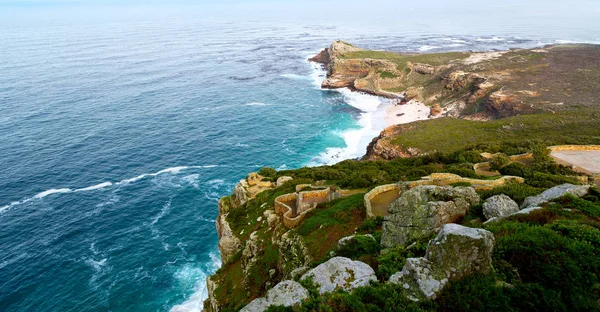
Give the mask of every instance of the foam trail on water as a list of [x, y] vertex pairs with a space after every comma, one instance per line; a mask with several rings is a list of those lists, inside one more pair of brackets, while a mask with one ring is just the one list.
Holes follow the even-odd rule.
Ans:
[[41, 192], [34, 196], [34, 199], [41, 199], [47, 196], [54, 194], [58, 194], [69, 193], [73, 191], [72, 189], [66, 188], [62, 188], [60, 189], [52, 189]]
[[297, 80], [309, 80], [313, 78], [309, 76], [305, 76], [294, 74], [283, 74], [279, 76], [286, 78]]
[[264, 103], [260, 102], [253, 102], [245, 104], [247, 106], [271, 106], [271, 104]]
[[154, 173], [142, 174], [134, 178], [126, 179], [116, 183], [106, 182], [82, 188], [73, 189], [69, 188], [62, 188], [50, 189], [39, 193], [32, 197], [23, 199], [19, 201], [15, 201], [7, 205], [0, 207], [0, 215], [10, 210], [16, 206], [25, 204], [35, 200], [41, 200], [46, 197], [55, 194], [66, 194], [76, 192], [86, 192], [104, 189], [116, 185], [126, 185], [143, 179], [147, 177], [152, 177], [164, 174], [178, 174], [182, 171], [190, 169], [206, 169], [220, 167], [220, 165], [205, 165], [203, 166], [182, 166], [167, 168]]
[[88, 187], [83, 188], [79, 189], [77, 189], [73, 192], [81, 192], [88, 191], [97, 190], [109, 187], [113, 185], [113, 183], [111, 182], [106, 182], [102, 183]]

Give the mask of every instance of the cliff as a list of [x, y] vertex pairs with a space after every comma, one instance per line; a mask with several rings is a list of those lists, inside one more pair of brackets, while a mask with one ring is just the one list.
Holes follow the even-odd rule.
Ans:
[[[600, 111], [597, 104], [599, 49], [595, 46], [555, 46], [542, 49], [479, 53], [403, 54], [363, 50], [339, 40], [310, 60], [324, 64], [329, 72], [323, 88], [343, 87], [397, 99], [399, 103], [413, 99], [432, 105], [432, 113], [450, 107], [444, 118], [388, 127], [369, 146], [364, 161], [345, 161], [334, 165], [277, 172], [269, 168], [253, 173], [236, 185], [232, 194], [220, 199], [217, 226], [223, 267], [206, 280], [209, 297], [204, 304], [204, 311], [265, 311], [270, 305], [282, 305], [296, 311], [310, 311], [471, 310], [462, 303], [475, 301], [483, 311], [503, 307], [515, 310], [560, 310], [568, 306], [580, 311], [599, 310], [600, 242], [600, 192], [591, 186], [574, 184], [594, 182], [589, 177], [553, 162], [543, 151], [548, 144], [600, 144]], [[487, 189], [463, 181], [489, 181], [490, 177], [480, 175], [472, 168], [495, 153], [518, 154], [532, 152], [532, 158], [524, 162], [513, 156], [496, 174], [507, 175], [491, 182]], [[301, 196], [312, 190], [325, 194], [318, 200]], [[291, 218], [302, 217], [286, 223], [284, 214]]]

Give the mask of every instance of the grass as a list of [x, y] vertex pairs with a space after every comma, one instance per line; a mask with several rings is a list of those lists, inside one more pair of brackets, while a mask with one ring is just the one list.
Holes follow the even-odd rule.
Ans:
[[494, 144], [501, 144], [520, 143], [530, 141], [543, 142], [548, 145], [571, 144], [600, 144], [600, 128], [596, 125], [600, 117], [600, 111], [596, 110], [563, 112], [555, 114], [540, 114], [516, 116], [487, 122], [450, 118], [443, 118], [414, 123], [407, 126], [399, 126], [402, 130], [390, 142], [405, 149], [411, 147], [427, 153], [435, 151], [449, 153], [463, 149], [481, 146], [485, 147]]
[[357, 51], [346, 53], [342, 57], [346, 59], [351, 59], [355, 58], [360, 59], [368, 58], [373, 59], [383, 59], [391, 61], [398, 65], [398, 70], [401, 71], [408, 67], [407, 62], [420, 63], [424, 63], [435, 66], [447, 64], [452, 61], [460, 60], [468, 57], [470, 53], [458, 52], [435, 53], [429, 54], [403, 54], [390, 52], [366, 50], [364, 51]]

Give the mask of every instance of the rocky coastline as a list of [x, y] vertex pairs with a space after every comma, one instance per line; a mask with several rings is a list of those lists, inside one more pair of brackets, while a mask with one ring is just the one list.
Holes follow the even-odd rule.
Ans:
[[[390, 160], [428, 155], [431, 151], [396, 143], [402, 134], [418, 130], [425, 120], [443, 117], [482, 122], [526, 114], [569, 109], [574, 102], [584, 106], [595, 105], [580, 94], [556, 105], [548, 94], [567, 90], [548, 90], [548, 86], [556, 86], [557, 73], [547, 73], [547, 63], [557, 67], [563, 74], [581, 70], [582, 62], [565, 68], [565, 55], [584, 57], [600, 61], [600, 48], [586, 45], [545, 47], [538, 49], [482, 53], [467, 52], [431, 55], [403, 54], [364, 50], [342, 41], [337, 41], [308, 61], [324, 64], [328, 73], [321, 86], [328, 89], [345, 88], [394, 100], [399, 107], [387, 113], [399, 117], [403, 105], [418, 104], [428, 108], [427, 118], [407, 117], [401, 120], [388, 117], [388, 127], [369, 144], [363, 161]], [[211, 312], [235, 310], [250, 311], [264, 311], [270, 305], [297, 306], [311, 296], [307, 283], [314, 283], [321, 296], [336, 289], [352, 290], [382, 280], [368, 264], [337, 255], [346, 243], [366, 239], [356, 233], [358, 226], [332, 227], [331, 233], [319, 238], [335, 241], [334, 246], [315, 251], [314, 238], [303, 228], [290, 230], [282, 223], [282, 218], [273, 207], [273, 199], [303, 180], [277, 174], [270, 177], [253, 173], [236, 185], [233, 193], [219, 201], [219, 213], [216, 223], [223, 268], [207, 279], [208, 298], [204, 304], [204, 311]], [[472, 187], [431, 186], [400, 191], [401, 196], [394, 202], [380, 227], [384, 234], [376, 239], [384, 250], [427, 240], [421, 256], [408, 258], [405, 265], [383, 281], [389, 284], [401, 285], [406, 291], [406, 297], [413, 301], [433, 300], [439, 297], [445, 285], [473, 274], [488, 274], [492, 269], [492, 254], [495, 242], [494, 233], [484, 229], [473, 229], [459, 224], [483, 199]], [[489, 197], [483, 205], [485, 217], [492, 223], [498, 222], [519, 213], [519, 205], [511, 198], [502, 193], [502, 197]], [[544, 193], [552, 193], [552, 200], [568, 194], [583, 197], [590, 193], [589, 186], [564, 185]], [[527, 215], [545, 207], [547, 201], [523, 205], [521, 215]], [[232, 284], [226, 274], [235, 274], [239, 284]], [[538, 75], [547, 76], [544, 82], [535, 80]], [[563, 79], [581, 79], [564, 74]], [[243, 304], [228, 302], [242, 298]], [[524, 199], [526, 203], [534, 201], [536, 197]]]

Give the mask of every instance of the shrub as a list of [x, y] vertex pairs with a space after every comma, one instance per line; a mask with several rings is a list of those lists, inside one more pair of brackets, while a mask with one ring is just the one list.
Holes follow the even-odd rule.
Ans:
[[378, 216], [374, 218], [369, 218], [365, 220], [357, 230], [357, 232], [362, 233], [372, 233], [382, 226], [384, 219], [383, 217], [379, 216]]
[[550, 151], [546, 146], [539, 144], [537, 144], [532, 147], [532, 151], [535, 164], [536, 163], [541, 163], [552, 162], [552, 159], [550, 155]]
[[544, 189], [538, 188], [525, 184], [513, 183], [515, 184], [509, 184], [486, 191], [481, 192], [481, 196], [483, 200], [495, 195], [505, 194], [520, 204], [523, 202], [526, 197], [533, 196], [537, 195], [544, 191]]
[[513, 162], [501, 168], [500, 168], [499, 172], [503, 175], [518, 176], [523, 177], [530, 176], [534, 173], [533, 172], [530, 168], [522, 164], [517, 162]]
[[401, 245], [398, 245], [391, 249], [383, 253], [378, 258], [378, 267], [377, 274], [379, 279], [383, 281], [388, 280], [390, 276], [397, 272], [401, 271], [404, 266], [406, 259], [409, 258], [424, 256], [428, 244], [429, 238], [425, 238], [417, 241], [408, 248]]
[[491, 159], [489, 163], [490, 165], [490, 169], [495, 171], [499, 171], [501, 168], [510, 163], [510, 159], [505, 155], [504, 154], [500, 154], [495, 156]]
[[362, 235], [355, 235], [352, 240], [336, 250], [336, 255], [338, 256], [347, 257], [355, 260], [360, 258], [366, 255], [374, 256], [378, 254], [380, 249], [379, 243], [373, 238], [368, 236]]
[[[517, 269], [524, 284], [537, 284], [533, 290], [549, 301], [553, 297], [559, 300], [552, 300], [552, 310], [564, 310], [564, 305], [568, 306], [574, 310], [583, 311], [597, 310], [597, 294], [595, 289], [600, 271], [600, 251], [591, 244], [560, 234], [569, 231], [580, 231], [580, 228], [569, 229], [569, 224], [560, 224], [559, 232], [553, 230], [553, 225], [545, 226], [518, 224], [508, 222], [488, 228], [496, 233], [496, 245], [494, 251], [494, 264], [503, 259]], [[583, 237], [597, 234], [590, 232]], [[517, 303], [510, 301], [512, 305]]]
[[274, 177], [277, 175], [277, 171], [273, 168], [269, 167], [264, 167], [260, 169], [258, 173], [263, 176], [266, 177]]

